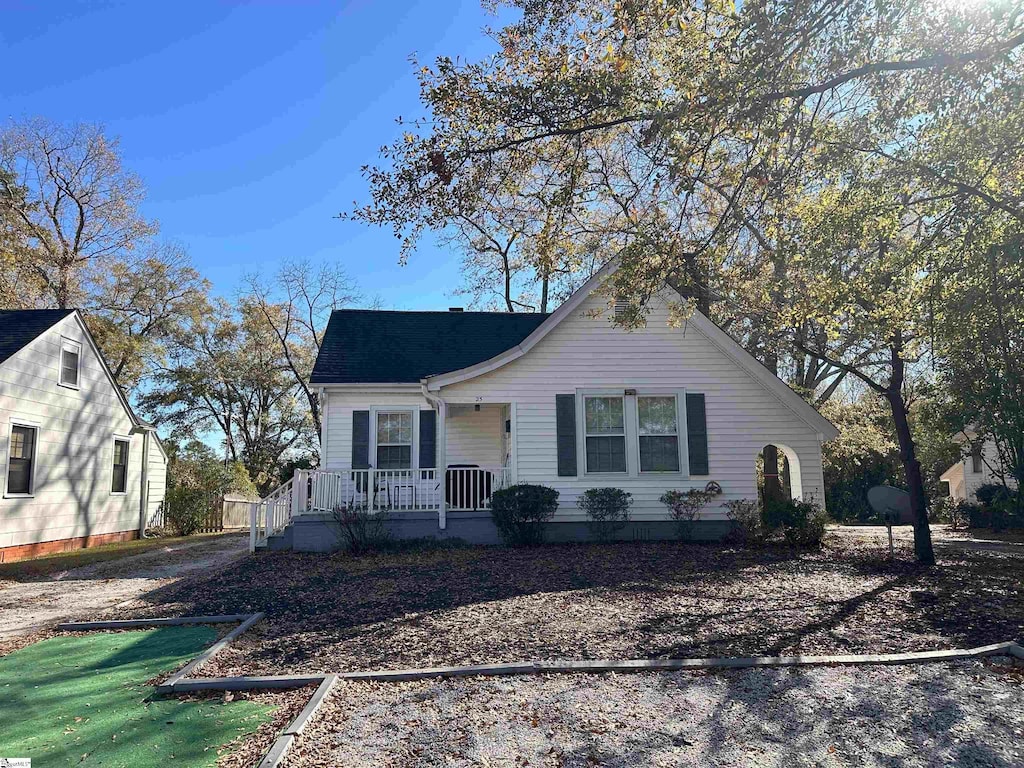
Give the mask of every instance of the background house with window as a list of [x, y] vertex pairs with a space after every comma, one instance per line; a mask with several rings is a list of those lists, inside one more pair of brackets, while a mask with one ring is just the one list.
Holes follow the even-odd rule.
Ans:
[[976, 492], [981, 486], [990, 484], [1005, 485], [1014, 489], [1017, 484], [1008, 468], [1004, 466], [995, 442], [991, 440], [980, 440], [973, 430], [969, 429], [965, 432], [957, 435], [953, 438], [963, 446], [964, 452], [963, 458], [952, 465], [940, 475], [940, 481], [946, 485], [948, 494], [954, 500], [973, 503], [977, 502]]
[[322, 400], [321, 469], [300, 473], [257, 507], [260, 531], [254, 544], [309, 549], [327, 548], [335, 539], [324, 530], [333, 508], [352, 505], [387, 511], [390, 529], [398, 536], [451, 536], [479, 542], [498, 541], [487, 506], [494, 489], [515, 483], [541, 484], [559, 490], [559, 508], [547, 534], [554, 540], [588, 537], [586, 522], [575, 501], [589, 487], [618, 487], [633, 494], [632, 523], [621, 534], [628, 538], [659, 538], [677, 535], [659, 496], [671, 489], [701, 488], [715, 480], [725, 491], [694, 528], [699, 537], [723, 536], [729, 526], [723, 505], [732, 499], [757, 499], [756, 460], [766, 444], [775, 444], [787, 459], [793, 495], [824, 504], [821, 445], [838, 434], [836, 428], [699, 312], [680, 323], [672, 321], [680, 296], [669, 289], [651, 300], [643, 327], [627, 330], [616, 324], [606, 291], [599, 290], [615, 265], [604, 268], [552, 314], [340, 310], [333, 313], [311, 379]]
[[78, 310], [0, 310], [0, 445], [5, 453], [0, 504], [0, 562], [46, 553], [137, 537], [163, 503], [167, 456], [152, 427], [140, 420], [133, 412], [94, 343]]

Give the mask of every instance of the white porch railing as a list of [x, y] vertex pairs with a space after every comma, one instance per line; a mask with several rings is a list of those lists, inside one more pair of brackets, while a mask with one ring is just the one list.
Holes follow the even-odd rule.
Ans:
[[339, 507], [360, 507], [373, 511], [436, 511], [442, 528], [446, 511], [472, 511], [489, 509], [491, 493], [512, 483], [508, 467], [458, 467], [442, 471], [434, 469], [383, 469], [297, 470], [292, 478], [265, 498], [251, 504], [250, 547], [253, 551], [271, 536], [284, 530], [294, 516], [306, 513], [329, 513]]

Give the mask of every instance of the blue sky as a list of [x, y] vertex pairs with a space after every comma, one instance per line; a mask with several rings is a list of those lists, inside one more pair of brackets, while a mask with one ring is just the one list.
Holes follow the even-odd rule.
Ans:
[[497, 21], [483, 12], [477, 0], [307, 2], [263, 1], [243, 5], [223, 2], [45, 2], [0, 0], [0, 54], [9, 72], [0, 77], [0, 119], [43, 116], [52, 120], [98, 122], [120, 140], [125, 165], [143, 178], [147, 191], [144, 214], [159, 221], [163, 237], [182, 243], [219, 294], [232, 295], [244, 273], [254, 269], [270, 272], [283, 257], [305, 257], [315, 261], [340, 261], [368, 296], [379, 296], [386, 308], [435, 309], [462, 302], [449, 295], [458, 284], [458, 255], [425, 244], [406, 267], [398, 266], [398, 243], [390, 232], [333, 218], [368, 193], [359, 168], [376, 160], [378, 147], [397, 135], [396, 117], [418, 114], [418, 92], [409, 54], [427, 61], [439, 54], [477, 58], [494, 50], [482, 27]]

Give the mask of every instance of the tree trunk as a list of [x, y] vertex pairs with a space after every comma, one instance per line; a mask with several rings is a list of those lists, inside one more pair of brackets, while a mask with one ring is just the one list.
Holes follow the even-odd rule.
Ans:
[[901, 340], [898, 336], [891, 351], [892, 375], [884, 396], [889, 404], [893, 418], [914, 517], [914, 543], [916, 559], [922, 565], [934, 565], [935, 559], [930, 532], [927, 508], [927, 499], [924, 487], [921, 465], [916, 456], [916, 446], [913, 439], [908, 419], [908, 410], [903, 398], [902, 391], [905, 373], [904, 362], [900, 356]]

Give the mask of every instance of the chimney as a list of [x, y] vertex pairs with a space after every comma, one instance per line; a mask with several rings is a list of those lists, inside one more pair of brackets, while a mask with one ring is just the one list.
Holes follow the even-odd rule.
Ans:
[[448, 311], [451, 312], [462, 312], [464, 311], [463, 307], [449, 307]]

